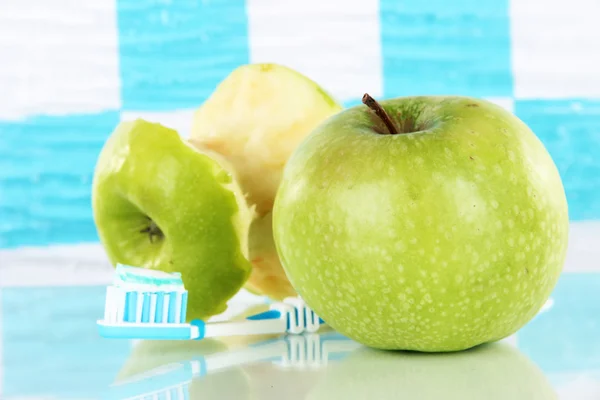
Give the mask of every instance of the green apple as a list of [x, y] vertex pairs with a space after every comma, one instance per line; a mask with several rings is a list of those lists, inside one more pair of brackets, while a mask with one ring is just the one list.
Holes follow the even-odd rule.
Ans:
[[340, 105], [314, 81], [294, 70], [278, 64], [248, 64], [235, 69], [195, 113], [190, 140], [197, 147], [211, 150], [220, 154], [232, 165], [250, 207], [255, 210], [258, 221], [251, 229], [249, 255], [253, 270], [246, 287], [254, 292], [266, 294], [278, 299], [295, 294], [281, 266], [273, 241], [270, 225], [273, 203], [281, 178], [283, 168], [293, 150], [319, 123], [342, 109]]
[[407, 97], [377, 102], [365, 94], [365, 104], [343, 111], [319, 126], [295, 151], [286, 166], [274, 209], [274, 237], [284, 268], [293, 286], [315, 312], [340, 333], [374, 348], [414, 350], [428, 352], [461, 350], [509, 336], [529, 321], [547, 300], [562, 271], [568, 240], [568, 209], [561, 178], [547, 150], [530, 129], [514, 115], [491, 102], [467, 97]]
[[433, 354], [385, 352], [364, 347], [353, 352], [347, 357], [327, 370], [321, 380], [307, 397], [308, 400], [327, 399], [368, 399], [471, 400], [557, 400], [558, 396], [541, 370], [530, 360], [517, 349], [507, 343], [492, 343], [463, 352], [450, 354]]
[[247, 239], [252, 216], [234, 176], [225, 160], [219, 160], [218, 155], [201, 152], [182, 140], [177, 132], [161, 125], [139, 120], [120, 124], [106, 142], [97, 161], [93, 183], [93, 211], [99, 237], [112, 263], [120, 263], [170, 272], [180, 272], [188, 292], [188, 319], [205, 318], [226, 310], [226, 303], [243, 285], [251, 272], [251, 265], [248, 260]]

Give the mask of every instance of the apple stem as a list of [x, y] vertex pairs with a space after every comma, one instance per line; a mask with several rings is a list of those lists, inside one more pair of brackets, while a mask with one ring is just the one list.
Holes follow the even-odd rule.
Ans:
[[367, 93], [365, 93], [362, 98], [362, 102], [368, 107], [381, 119], [388, 129], [390, 134], [395, 135], [393, 134], [398, 134], [398, 131], [394, 125], [390, 117], [379, 103]]

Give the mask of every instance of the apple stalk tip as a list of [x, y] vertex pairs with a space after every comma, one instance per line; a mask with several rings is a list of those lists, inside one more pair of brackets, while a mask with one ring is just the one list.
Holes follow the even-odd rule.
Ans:
[[380, 104], [372, 97], [367, 93], [365, 93], [362, 98], [362, 102], [369, 108], [381, 119], [388, 129], [390, 134], [394, 135], [399, 133], [397, 129], [389, 116]]

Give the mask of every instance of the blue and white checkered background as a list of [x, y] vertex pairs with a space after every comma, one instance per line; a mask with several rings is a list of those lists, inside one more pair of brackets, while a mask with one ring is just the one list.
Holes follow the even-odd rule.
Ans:
[[559, 168], [567, 193], [573, 225], [568, 266], [570, 270], [597, 268], [600, 238], [600, 23], [600, 1], [594, 0], [154, 0], [0, 0], [0, 287], [94, 283], [107, 279], [103, 256], [92, 219], [90, 192], [94, 163], [105, 140], [119, 121], [139, 116], [166, 124], [187, 134], [193, 112], [233, 68], [248, 62], [278, 62], [296, 69], [316, 80], [347, 105], [354, 105], [365, 91], [379, 98], [418, 94], [459, 94], [488, 98], [506, 107], [528, 123], [546, 145]]
[[191, 114], [231, 70], [243, 63], [274, 61], [295, 68], [321, 83], [346, 105], [356, 104], [365, 90], [380, 98], [416, 94], [460, 94], [489, 98], [509, 108], [533, 128], [549, 149], [564, 179], [572, 221], [600, 220], [600, 59], [598, 55], [600, 2], [593, 0], [378, 0], [270, 0], [114, 0], [110, 1], [38, 0], [1, 0], [0, 15], [0, 249], [98, 242], [90, 208], [90, 187], [94, 164], [105, 139], [120, 120], [141, 116], [168, 124], [185, 134], [191, 123]]

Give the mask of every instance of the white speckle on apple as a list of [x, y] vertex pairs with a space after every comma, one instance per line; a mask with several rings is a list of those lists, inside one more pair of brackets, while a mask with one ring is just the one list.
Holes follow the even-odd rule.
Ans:
[[396, 249], [396, 251], [403, 252], [406, 250], [406, 246], [405, 246], [403, 241], [400, 239], [396, 239], [396, 241], [394, 244], [394, 249]]
[[508, 150], [507, 153], [508, 158], [511, 163], [514, 163], [516, 158], [515, 154], [513, 150]]

